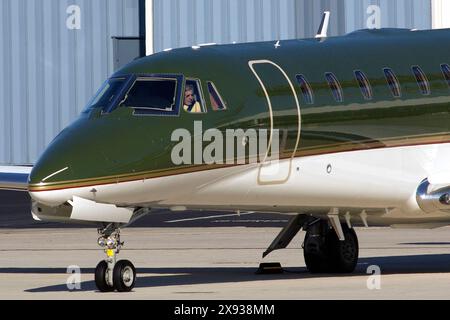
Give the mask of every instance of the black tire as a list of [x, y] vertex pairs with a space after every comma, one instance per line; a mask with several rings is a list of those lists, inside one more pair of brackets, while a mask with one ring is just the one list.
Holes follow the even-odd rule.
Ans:
[[358, 260], [359, 254], [359, 245], [356, 233], [353, 229], [350, 229], [345, 225], [342, 226], [344, 233], [345, 237], [345, 241], [340, 241], [338, 237], [334, 231], [330, 232], [327, 238], [327, 244], [328, 248], [331, 271], [335, 273], [352, 273], [356, 268]]
[[130, 292], [134, 288], [136, 279], [136, 271], [134, 265], [130, 261], [126, 260], [122, 260], [117, 262], [114, 268], [113, 275], [113, 280], [115, 289], [119, 292]]
[[324, 250], [324, 246], [318, 238], [314, 241], [310, 241], [311, 237], [310, 233], [308, 231], [305, 237], [304, 252], [304, 257], [307, 268], [310, 273], [323, 273], [328, 272], [329, 264], [328, 258]]
[[327, 233], [322, 241], [309, 241], [310, 235], [308, 231], [305, 238], [304, 257], [308, 271], [312, 273], [352, 273], [355, 269], [357, 265], [359, 252], [359, 246], [356, 233], [353, 229], [349, 229], [346, 225], [342, 225], [345, 237], [345, 241], [340, 241], [334, 230], [330, 229]]
[[97, 266], [95, 270], [95, 283], [97, 287], [100, 292], [110, 292], [114, 291], [114, 287], [110, 286], [106, 281], [108, 265], [106, 261], [101, 261]]
[[306, 253], [304, 253], [304, 257], [307, 268], [310, 273], [316, 274], [321, 273], [325, 273], [329, 272], [329, 264], [327, 258], [316, 254]]

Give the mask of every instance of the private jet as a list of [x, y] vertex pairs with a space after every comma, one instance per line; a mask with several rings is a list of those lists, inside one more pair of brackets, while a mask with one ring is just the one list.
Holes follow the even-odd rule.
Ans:
[[[32, 199], [32, 215], [35, 220], [68, 223], [88, 223], [99, 230], [98, 243], [107, 255], [95, 269], [95, 281], [99, 291], [129, 292], [135, 287], [136, 271], [131, 261], [116, 261], [122, 246], [120, 230], [156, 209], [237, 212], [279, 213], [293, 217], [264, 253], [264, 257], [276, 250], [286, 248], [300, 230], [307, 231], [302, 248], [307, 268], [311, 273], [352, 273], [357, 265], [359, 249], [355, 226], [390, 226], [394, 228], [436, 228], [450, 225], [450, 173], [447, 162], [450, 156], [450, 29], [434, 30], [385, 29], [356, 31], [344, 36], [328, 37], [323, 22], [317, 38], [223, 45], [209, 44], [163, 51], [134, 61], [112, 75], [103, 85], [76, 120], [55, 138], [32, 168], [2, 167], [0, 178], [0, 188], [29, 192]], [[231, 147], [223, 144], [231, 138], [236, 143]]]

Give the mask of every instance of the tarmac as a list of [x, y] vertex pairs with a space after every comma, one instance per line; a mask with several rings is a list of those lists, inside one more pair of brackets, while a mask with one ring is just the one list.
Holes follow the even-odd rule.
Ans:
[[[280, 231], [286, 217], [246, 215], [239, 217], [231, 217], [210, 213], [211, 218], [204, 220], [198, 219], [200, 214], [189, 214], [183, 218], [171, 216], [170, 212], [160, 212], [140, 225], [121, 231], [125, 246], [118, 258], [133, 261], [137, 269], [138, 275], [135, 289], [130, 293], [101, 293], [96, 290], [93, 271], [96, 265], [104, 256], [102, 249], [97, 246], [97, 233], [95, 229], [46, 224], [37, 224], [28, 218], [27, 205], [17, 201], [15, 193], [7, 196], [0, 193], [0, 254], [0, 299], [80, 300], [91, 299], [120, 300], [128, 299], [175, 300], [296, 300], [323, 299], [327, 300], [436, 299], [450, 299], [450, 228], [431, 230], [397, 230], [386, 228], [356, 228], [360, 245], [360, 257], [356, 272], [349, 275], [328, 274], [314, 275], [307, 272], [301, 248], [304, 232], [300, 232], [287, 249], [276, 251], [263, 260], [261, 255]], [[284, 273], [267, 275], [256, 274], [260, 262], [280, 262], [284, 269]], [[148, 227], [154, 218], [158, 227]], [[80, 273], [69, 273], [78, 268]]]

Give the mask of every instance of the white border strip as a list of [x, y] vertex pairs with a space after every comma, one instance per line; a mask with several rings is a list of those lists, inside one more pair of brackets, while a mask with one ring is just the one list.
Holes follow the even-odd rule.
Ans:
[[146, 0], [145, 5], [146, 28], [146, 55], [152, 55], [154, 52], [154, 42], [153, 13], [154, 15], [153, 8], [153, 0]]
[[60, 170], [56, 172], [55, 172], [48, 176], [43, 179], [42, 182], [44, 182], [52, 177], [53, 177], [67, 170], [68, 169], [70, 168], [68, 167], [65, 168]]

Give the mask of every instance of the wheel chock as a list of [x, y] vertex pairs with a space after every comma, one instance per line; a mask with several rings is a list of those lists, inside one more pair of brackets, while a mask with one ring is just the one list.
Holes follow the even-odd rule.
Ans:
[[281, 265], [281, 263], [261, 263], [258, 270], [257, 269], [256, 274], [260, 275], [261, 274], [282, 274], [284, 271]]

